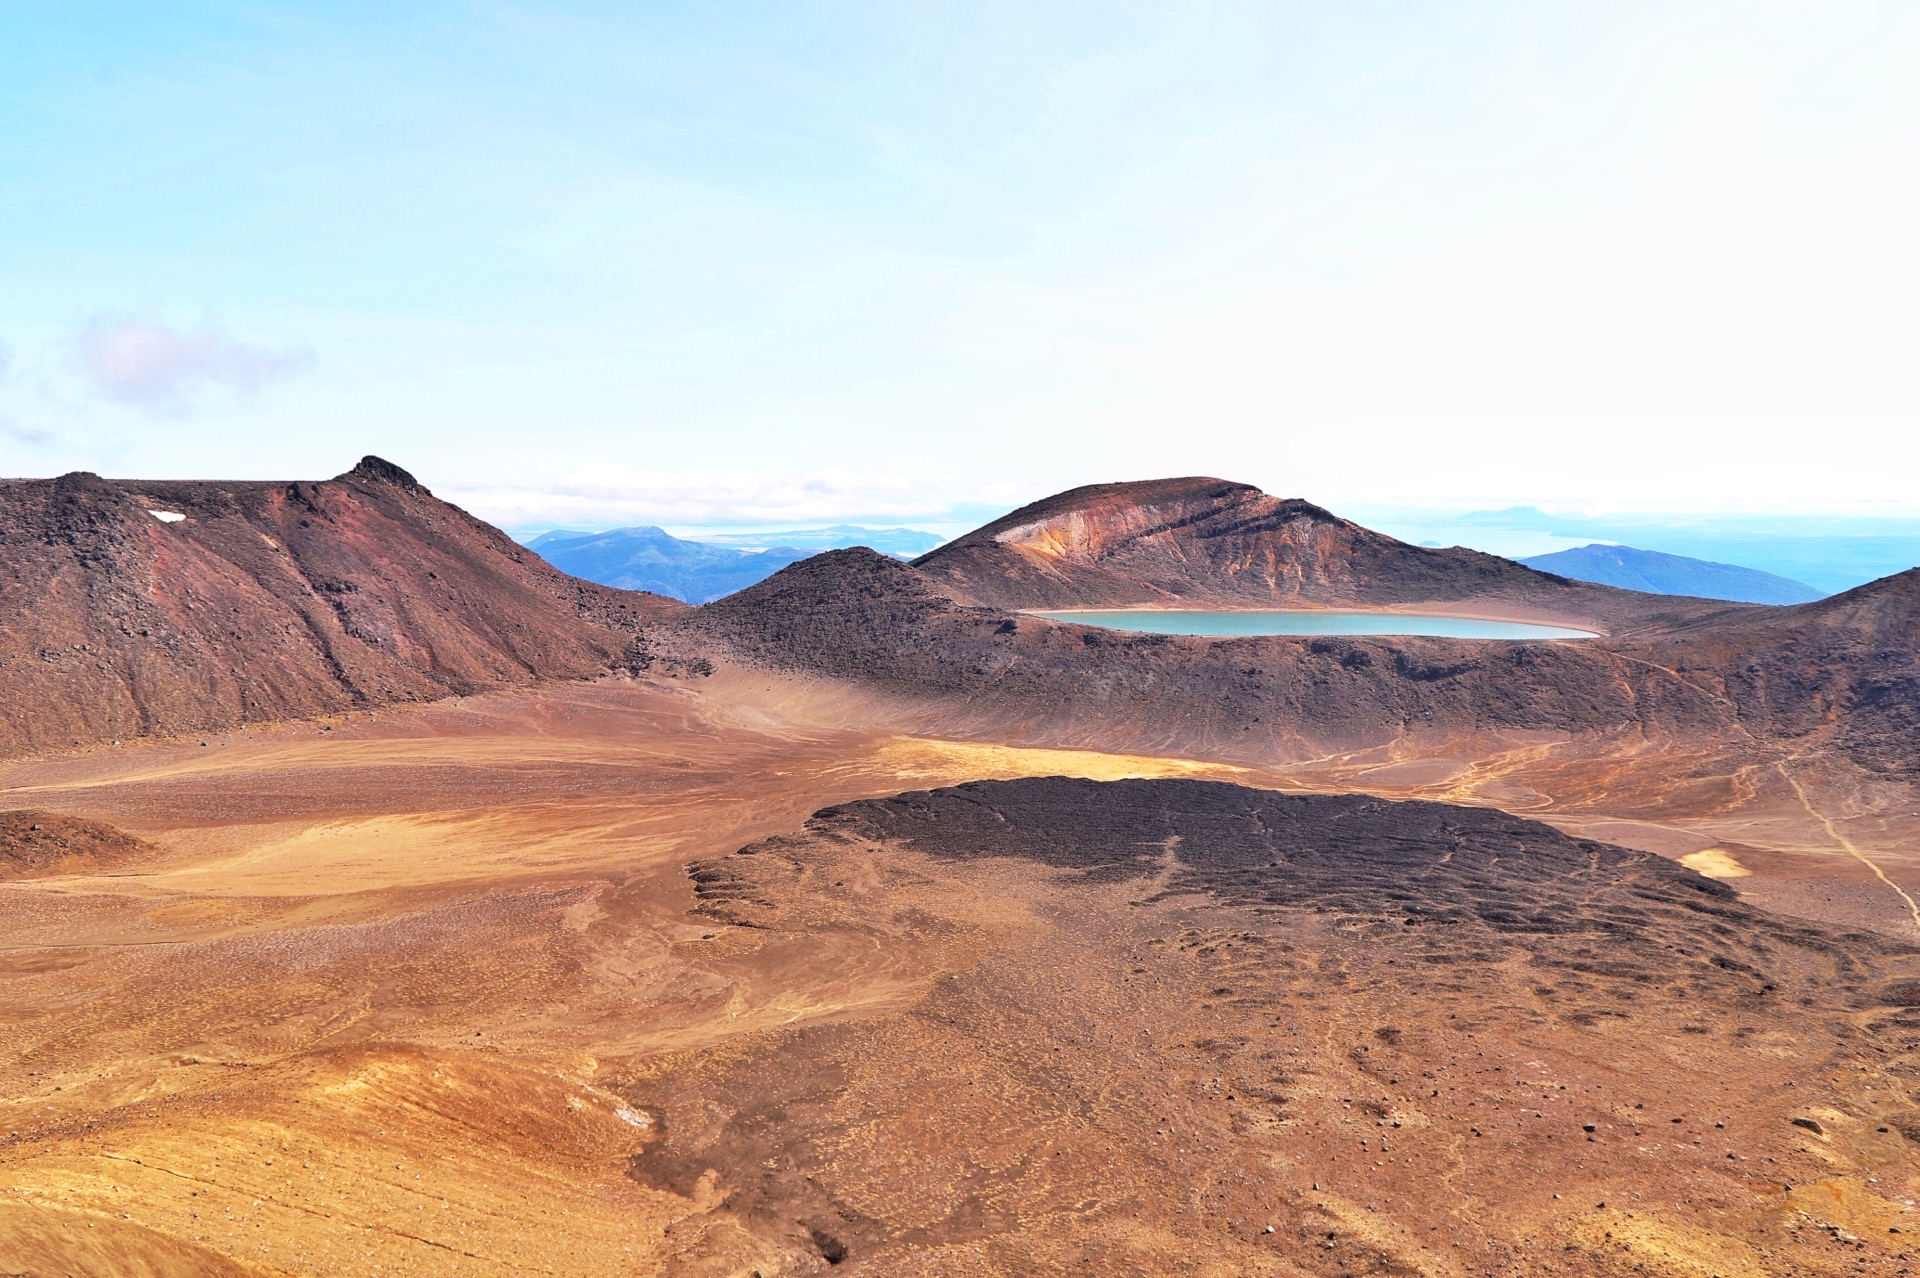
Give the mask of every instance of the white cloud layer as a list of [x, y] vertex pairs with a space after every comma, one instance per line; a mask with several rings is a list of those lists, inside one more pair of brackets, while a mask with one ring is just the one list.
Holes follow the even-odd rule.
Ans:
[[279, 350], [234, 340], [208, 324], [189, 332], [157, 320], [104, 315], [93, 317], [74, 341], [81, 368], [95, 389], [119, 403], [151, 408], [176, 404], [195, 391], [212, 385], [248, 395], [301, 370], [312, 361], [310, 351]]

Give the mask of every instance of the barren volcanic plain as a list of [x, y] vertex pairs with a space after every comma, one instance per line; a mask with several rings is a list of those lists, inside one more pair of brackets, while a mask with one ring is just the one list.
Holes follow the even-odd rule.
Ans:
[[[1485, 556], [1404, 546], [1311, 507], [1212, 479], [1077, 489], [905, 565], [860, 552], [830, 552], [702, 609], [572, 582], [374, 458], [337, 480], [298, 485], [149, 485], [84, 477], [0, 484], [9, 512], [0, 619], [0, 1274], [542, 1274], [1849, 1275], [1920, 1269], [1920, 955], [1914, 574], [1792, 609], [1651, 597], [1569, 582]], [[1378, 607], [1579, 623], [1604, 637], [1572, 642], [1134, 636], [1045, 621], [1030, 609], [1169, 606]]]

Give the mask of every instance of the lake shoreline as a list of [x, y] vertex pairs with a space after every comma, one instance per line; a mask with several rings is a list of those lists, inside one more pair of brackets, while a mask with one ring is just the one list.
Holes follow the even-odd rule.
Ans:
[[1601, 638], [1599, 631], [1513, 619], [1391, 609], [1178, 609], [1148, 608], [1024, 610], [1026, 614], [1053, 621], [1121, 631], [1217, 638], [1272, 636], [1428, 637], [1509, 641], [1581, 640]]

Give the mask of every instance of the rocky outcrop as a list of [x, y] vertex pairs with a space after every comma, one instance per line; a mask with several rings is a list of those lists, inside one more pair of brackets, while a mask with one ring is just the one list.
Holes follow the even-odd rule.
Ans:
[[[1657, 855], [1567, 835], [1553, 827], [1495, 810], [1358, 795], [1288, 794], [1218, 782], [1181, 779], [1092, 780], [1057, 776], [975, 782], [835, 805], [815, 813], [801, 830], [740, 849], [739, 855], [803, 856], [811, 845], [858, 847], [881, 844], [942, 859], [1019, 858], [1078, 873], [1087, 882], [1149, 885], [1166, 899], [1201, 893], [1228, 904], [1380, 918], [1410, 927], [1467, 925], [1538, 948], [1579, 936], [1606, 936], [1617, 959], [1638, 948], [1648, 977], [1663, 976], [1677, 951], [1703, 963], [1750, 969], [1768, 961], [1768, 946], [1806, 946], [1826, 956], [1847, 952], [1831, 934], [1745, 905], [1734, 890]], [[704, 863], [692, 871], [701, 904], [741, 894], [713, 869], [739, 866], [733, 856]], [[1886, 945], [1856, 934], [1851, 941], [1872, 950]]]
[[63, 874], [99, 873], [140, 859], [154, 851], [150, 845], [107, 824], [37, 811], [21, 810], [0, 812], [0, 881]]

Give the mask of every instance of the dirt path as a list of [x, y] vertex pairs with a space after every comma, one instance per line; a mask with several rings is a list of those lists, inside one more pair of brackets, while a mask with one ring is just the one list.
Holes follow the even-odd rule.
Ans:
[[1815, 807], [1799, 780], [1793, 776], [1784, 760], [1777, 765], [1779, 771], [1793, 789], [1799, 801], [1808, 813], [1824, 827], [1830, 837], [1849, 854], [1864, 865], [1903, 901], [1913, 921], [1916, 931], [1920, 931], [1920, 906], [1910, 894], [1891, 879], [1876, 862], [1859, 849], [1828, 817]]

